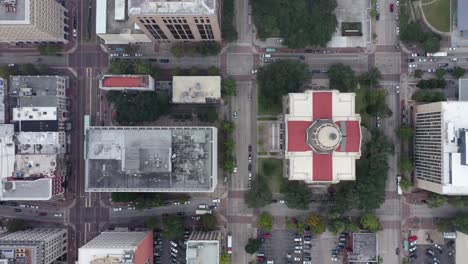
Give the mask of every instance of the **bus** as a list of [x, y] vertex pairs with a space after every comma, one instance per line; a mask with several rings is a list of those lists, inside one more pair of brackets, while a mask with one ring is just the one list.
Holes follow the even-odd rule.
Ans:
[[276, 48], [266, 48], [265, 51], [268, 52], [276, 52]]
[[232, 254], [232, 235], [230, 234], [228, 234], [227, 239], [227, 252], [228, 254]]
[[448, 53], [446, 52], [438, 52], [434, 53], [427, 53], [427, 56], [430, 57], [447, 57], [448, 55]]
[[212, 214], [212, 211], [211, 210], [201, 209], [197, 209], [195, 213], [196, 213], [196, 215], [211, 214]]
[[397, 191], [398, 195], [402, 195], [402, 190], [400, 186], [401, 178], [401, 176], [398, 176], [397, 179]]
[[84, 135], [86, 135], [86, 131], [90, 125], [90, 116], [88, 115], [84, 115]]

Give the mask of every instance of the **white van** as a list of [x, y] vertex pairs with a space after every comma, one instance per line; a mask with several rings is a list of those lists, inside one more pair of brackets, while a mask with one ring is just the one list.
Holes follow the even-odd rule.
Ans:
[[271, 58], [271, 54], [263, 54], [262, 57], [265, 58]]

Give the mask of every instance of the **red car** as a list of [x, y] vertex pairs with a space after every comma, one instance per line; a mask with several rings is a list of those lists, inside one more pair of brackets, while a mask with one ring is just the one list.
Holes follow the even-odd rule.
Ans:
[[393, 12], [394, 10], [394, 4], [392, 3], [390, 3], [390, 12]]
[[417, 236], [412, 236], [408, 238], [408, 240], [410, 243], [417, 240], [418, 239]]
[[265, 233], [264, 235], [263, 233], [263, 238], [266, 239], [270, 238], [273, 236], [269, 233]]
[[264, 256], [258, 256], [257, 259], [257, 261], [265, 261], [266, 260]]

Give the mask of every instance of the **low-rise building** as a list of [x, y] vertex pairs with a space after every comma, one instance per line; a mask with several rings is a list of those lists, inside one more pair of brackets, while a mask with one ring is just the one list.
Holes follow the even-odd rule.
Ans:
[[200, 263], [209, 264], [219, 264], [220, 255], [221, 249], [221, 232], [219, 231], [204, 232], [198, 231], [194, 231], [190, 236], [187, 242], [186, 257], [186, 264], [196, 264]]
[[468, 15], [466, 11], [467, 9], [468, 11], [468, 0], [457, 0], [457, 5], [458, 5], [456, 9], [457, 11], [457, 26], [461, 36], [464, 38], [468, 39]]
[[416, 186], [419, 188], [445, 195], [468, 195], [468, 180], [466, 176], [468, 173], [468, 157], [467, 153], [468, 145], [468, 120], [466, 117], [468, 114], [468, 102], [464, 101], [446, 101], [420, 105], [416, 106], [415, 131], [415, 166]]
[[309, 91], [302, 93], [291, 93], [288, 97], [284, 120], [285, 134], [285, 167], [289, 180], [299, 180], [308, 183], [336, 183], [342, 180], [355, 180], [356, 174], [355, 161], [360, 158], [361, 139], [360, 116], [355, 113], [355, 93], [341, 93], [335, 90], [329, 91]]
[[377, 235], [374, 233], [353, 233], [351, 243], [352, 252], [348, 252], [348, 259], [349, 263], [360, 263], [358, 264], [377, 263], [378, 261], [378, 250]]
[[172, 87], [172, 103], [196, 104], [217, 103], [221, 98], [221, 76], [173, 76]]
[[99, 83], [99, 88], [103, 90], [110, 91], [123, 91], [127, 92], [136, 91], [155, 91], [155, 83], [154, 78], [149, 75], [105, 75], [100, 78]]
[[102, 232], [96, 237], [83, 246], [78, 251], [78, 259], [77, 264], [119, 263], [144, 264], [153, 264], [153, 232], [148, 230], [134, 231], [125, 231], [108, 231]]
[[85, 127], [85, 191], [90, 192], [213, 192], [217, 184], [217, 129], [213, 127]]
[[0, 237], [0, 263], [22, 263], [47, 264], [54, 263], [67, 253], [67, 229], [52, 229], [48, 228], [44, 229], [37, 228], [34, 229], [19, 231]]

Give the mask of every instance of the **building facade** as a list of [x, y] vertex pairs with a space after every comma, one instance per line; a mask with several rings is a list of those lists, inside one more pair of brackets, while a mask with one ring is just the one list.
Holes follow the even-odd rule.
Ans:
[[466, 117], [468, 114], [468, 102], [452, 101], [446, 102], [439, 102], [416, 106], [416, 113], [415, 140], [415, 164], [416, 186], [420, 188], [441, 194], [448, 195], [468, 195], [468, 181], [466, 177], [468, 173], [468, 159], [467, 155], [468, 141], [468, 120]]
[[78, 259], [77, 264], [88, 264], [111, 263], [153, 264], [153, 232], [148, 230], [132, 231], [124, 230], [126, 231], [110, 231], [102, 232], [96, 237], [83, 246], [78, 251]]
[[17, 43], [52, 42], [68, 43], [67, 36], [67, 9], [60, 4], [55, 0], [4, 0], [0, 2], [0, 42]]
[[186, 264], [196, 264], [200, 263], [209, 264], [219, 264], [220, 255], [221, 249], [221, 238], [222, 236], [220, 231], [213, 231], [209, 232], [195, 231], [190, 236], [187, 242], [186, 257]]
[[103, 75], [99, 81], [99, 88], [106, 91], [123, 91], [127, 92], [138, 91], [155, 91], [155, 83], [154, 78], [149, 75]]
[[221, 41], [221, 9], [219, 0], [184, 0], [180, 1], [158, 0], [128, 0], [128, 15], [135, 23], [153, 42], [164, 43], [176, 42]]
[[172, 87], [172, 102], [179, 104], [198, 104], [215, 103], [219, 103], [221, 98], [221, 76], [173, 76]]
[[67, 229], [29, 229], [31, 230], [20, 231], [8, 234], [0, 238], [0, 263], [27, 263], [48, 264], [53, 263], [63, 256], [67, 253]]
[[288, 97], [284, 119], [285, 147], [284, 152], [286, 172], [289, 180], [299, 180], [309, 183], [321, 183], [325, 184], [336, 183], [342, 180], [355, 180], [355, 161], [360, 158], [361, 137], [360, 116], [355, 113], [355, 93], [341, 93], [335, 90], [329, 91], [309, 91], [302, 93], [290, 93]]

